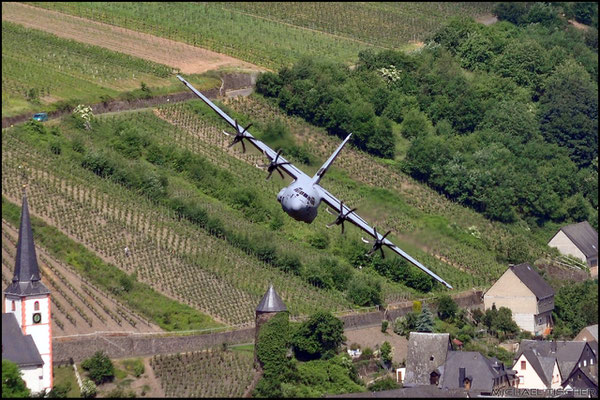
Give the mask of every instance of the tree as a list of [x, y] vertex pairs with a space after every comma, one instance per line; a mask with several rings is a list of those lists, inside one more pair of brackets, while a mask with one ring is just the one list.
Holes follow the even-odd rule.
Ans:
[[456, 303], [448, 294], [443, 294], [437, 298], [437, 312], [439, 317], [443, 320], [452, 319], [455, 317], [458, 310], [458, 307]]
[[97, 351], [92, 357], [83, 361], [81, 365], [84, 369], [88, 371], [90, 377], [96, 384], [100, 384], [113, 379], [114, 375], [114, 365], [108, 357], [103, 351]]
[[380, 353], [381, 359], [385, 365], [390, 365], [392, 361], [392, 348], [389, 342], [388, 341], [384, 341], [380, 348]]
[[423, 308], [423, 309], [417, 319], [416, 324], [416, 332], [432, 332], [434, 324], [434, 318], [432, 312], [427, 308]]
[[584, 68], [573, 60], [565, 60], [545, 82], [544, 89], [539, 101], [540, 107], [540, 125], [542, 134], [548, 142], [557, 144], [568, 149], [572, 160], [581, 168], [589, 166], [598, 154], [598, 89]]
[[339, 347], [345, 339], [343, 332], [343, 322], [328, 312], [320, 311], [314, 314], [306, 321], [302, 323], [292, 337], [292, 346], [297, 358], [307, 360], [323, 358], [327, 359], [332, 357], [336, 354]]
[[408, 312], [405, 316], [396, 318], [394, 322], [393, 331], [397, 334], [408, 338], [410, 332], [415, 330], [417, 325], [417, 321], [419, 314], [418, 312]]
[[2, 398], [16, 398], [29, 397], [31, 393], [30, 389], [28, 389], [24, 381], [21, 377], [21, 372], [16, 364], [6, 359], [2, 359]]
[[428, 134], [433, 132], [433, 128], [431, 123], [425, 114], [420, 111], [416, 109], [412, 109], [406, 113], [403, 121], [401, 127], [401, 132], [404, 137], [408, 139], [413, 139], [420, 136], [424, 136]]
[[347, 294], [350, 301], [359, 306], [369, 306], [382, 304], [381, 285], [379, 281], [373, 277], [366, 275], [360, 276], [356, 273], [350, 282], [349, 281]]
[[499, 20], [505, 20], [517, 25], [521, 24], [525, 17], [527, 13], [527, 8], [526, 3], [522, 2], [498, 2], [494, 8], [493, 12]]
[[519, 332], [519, 328], [515, 321], [512, 318], [512, 311], [508, 308], [504, 307], [500, 307], [497, 314], [495, 319], [492, 323], [492, 329], [496, 332], [500, 332], [508, 337], [512, 337]]

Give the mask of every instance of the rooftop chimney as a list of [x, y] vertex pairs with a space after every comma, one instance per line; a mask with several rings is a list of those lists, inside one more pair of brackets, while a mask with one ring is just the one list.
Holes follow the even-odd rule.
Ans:
[[462, 388], [464, 387], [465, 375], [465, 368], [459, 368], [459, 387]]

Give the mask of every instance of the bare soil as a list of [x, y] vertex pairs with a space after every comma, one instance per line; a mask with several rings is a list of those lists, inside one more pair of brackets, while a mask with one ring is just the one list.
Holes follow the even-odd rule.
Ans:
[[401, 362], [406, 359], [408, 339], [394, 333], [390, 324], [386, 333], [381, 332], [381, 326], [376, 326], [357, 329], [348, 329], [343, 332], [347, 339], [346, 343], [349, 348], [352, 343], [358, 343], [363, 351], [367, 346], [374, 350], [382, 345], [384, 341], [388, 341], [392, 347], [392, 362]]
[[41, 30], [63, 38], [70, 39], [138, 57], [175, 68], [186, 74], [195, 74], [223, 68], [235, 68], [256, 71], [265, 69], [229, 56], [179, 42], [135, 31], [53, 11], [13, 2], [2, 2], [2, 20], [19, 24], [29, 28]]

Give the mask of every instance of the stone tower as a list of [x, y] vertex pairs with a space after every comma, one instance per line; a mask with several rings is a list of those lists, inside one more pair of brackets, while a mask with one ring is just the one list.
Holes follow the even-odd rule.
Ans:
[[260, 364], [257, 357], [256, 346], [261, 326], [280, 312], [287, 311], [287, 308], [280, 297], [277, 293], [272, 284], [270, 286], [257, 307], [255, 315], [255, 342], [254, 361], [256, 369], [260, 369]]
[[4, 313], [13, 313], [18, 324], [24, 335], [31, 335], [43, 362], [42, 376], [36, 376], [36, 383], [28, 382], [28, 386], [34, 393], [45, 389], [49, 390], [53, 387], [52, 366], [52, 347], [50, 290], [42, 283], [34, 244], [26, 193], [23, 198], [15, 265], [15, 270], [12, 282], [4, 291], [5, 301]]

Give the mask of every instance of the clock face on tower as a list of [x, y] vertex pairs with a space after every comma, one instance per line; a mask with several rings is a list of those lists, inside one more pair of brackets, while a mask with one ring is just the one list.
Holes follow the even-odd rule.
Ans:
[[40, 323], [42, 318], [41, 317], [41, 313], [34, 313], [33, 316], [33, 323], [36, 324]]

